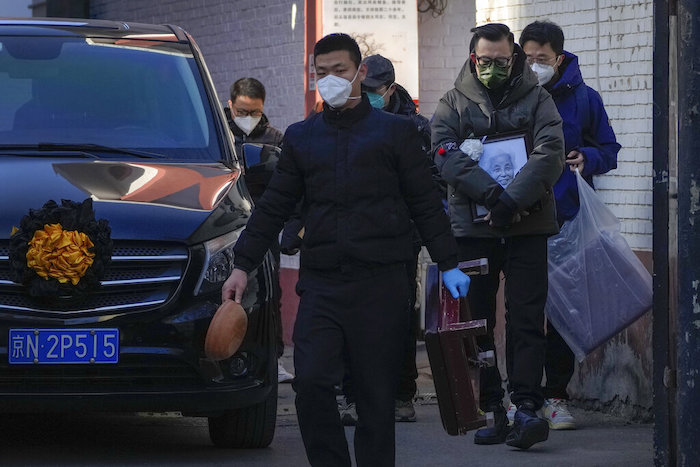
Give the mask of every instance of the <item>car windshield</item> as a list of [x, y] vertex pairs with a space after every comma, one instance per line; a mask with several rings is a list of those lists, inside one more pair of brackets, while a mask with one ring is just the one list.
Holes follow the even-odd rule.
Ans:
[[[211, 110], [198, 68], [189, 45], [176, 42], [125, 38], [38, 37], [0, 36], [0, 150], [43, 144], [56, 145], [88, 145], [121, 148], [157, 154], [167, 158], [193, 160], [223, 160]], [[115, 157], [115, 152], [108, 152], [103, 157]]]

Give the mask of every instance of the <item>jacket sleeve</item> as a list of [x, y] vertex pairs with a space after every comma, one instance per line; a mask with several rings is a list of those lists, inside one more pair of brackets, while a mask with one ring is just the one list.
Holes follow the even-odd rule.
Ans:
[[411, 117], [415, 124], [420, 136], [421, 148], [426, 158], [427, 158], [433, 180], [440, 192], [442, 198], [445, 199], [447, 194], [447, 189], [446, 182], [441, 177], [432, 155], [431, 144], [431, 127], [428, 119], [419, 114], [413, 114]]
[[578, 149], [584, 154], [585, 159], [584, 168], [582, 175], [585, 177], [604, 174], [617, 167], [617, 155], [621, 147], [617, 142], [614, 132], [609, 123], [609, 119], [604, 107], [602, 100], [598, 92], [587, 86], [589, 103], [590, 121], [590, 128], [587, 134], [584, 132], [583, 146]]
[[432, 180], [428, 162], [421, 146], [420, 136], [416, 128], [409, 121], [405, 121], [406, 126], [400, 127], [394, 137], [402, 142], [396, 155], [401, 191], [417, 229], [433, 260], [438, 263], [439, 270], [443, 271], [457, 267], [456, 243], [452, 234], [450, 222], [443, 208], [438, 189]]
[[443, 180], [457, 191], [490, 209], [494, 206], [503, 191], [502, 187], [494, 179], [466, 154], [459, 150], [459, 146], [464, 139], [460, 130], [465, 125], [456, 109], [452, 106], [446, 95], [439, 103], [432, 121], [432, 148], [436, 165]]
[[545, 192], [551, 189], [561, 175], [564, 163], [564, 142], [561, 117], [550, 94], [538, 86], [534, 92], [538, 92], [538, 101], [533, 117], [532, 133], [533, 139], [533, 148], [526, 163], [516, 177], [507, 187], [504, 194], [514, 203], [513, 207], [519, 211], [528, 209], [544, 196]]
[[298, 140], [290, 129], [284, 137], [280, 158], [271, 180], [262, 196], [258, 202], [246, 226], [234, 248], [234, 264], [236, 268], [249, 272], [256, 268], [262, 261], [266, 252], [272, 243], [278, 236], [284, 224], [293, 212], [298, 201], [302, 198], [304, 190], [303, 176], [298, 167], [295, 156], [294, 142]]
[[271, 127], [272, 144], [276, 146], [281, 147], [282, 145], [284, 135], [282, 132], [277, 129], [273, 127]]

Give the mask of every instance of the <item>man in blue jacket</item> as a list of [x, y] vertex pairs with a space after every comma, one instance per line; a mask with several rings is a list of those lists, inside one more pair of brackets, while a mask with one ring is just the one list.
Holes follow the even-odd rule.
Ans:
[[[564, 50], [564, 37], [561, 27], [549, 21], [537, 21], [526, 26], [521, 35], [519, 42], [533, 71], [538, 75], [539, 84], [549, 91], [563, 120], [563, 130], [565, 141], [566, 165], [554, 189], [559, 224], [574, 217], [579, 209], [578, 192], [575, 171], [579, 170], [586, 181], [593, 187], [593, 175], [601, 175], [617, 167], [617, 154], [620, 149], [599, 94], [584, 83], [579, 67], [577, 56]], [[574, 354], [553, 326], [547, 328], [547, 344], [545, 364], [546, 377], [544, 415], [552, 429], [575, 429], [575, 422], [568, 409], [566, 402], [569, 397], [566, 389], [574, 370]]]
[[331, 34], [321, 39], [314, 47], [318, 91], [324, 100], [323, 111], [290, 126], [284, 136], [280, 158], [272, 178], [234, 248], [234, 269], [222, 290], [222, 298], [240, 301], [246, 288], [248, 275], [260, 264], [265, 253], [301, 199], [305, 233], [302, 240], [300, 277], [297, 287], [300, 300], [294, 331], [294, 349], [296, 405], [299, 424], [308, 459], [312, 466], [352, 466], [346, 439], [336, 404], [335, 385], [342, 379], [345, 359], [349, 362], [359, 420], [355, 433], [355, 454], [357, 466], [394, 466], [395, 454], [394, 401], [409, 322], [406, 265], [413, 257], [412, 221], [443, 274], [443, 281], [454, 297], [467, 295], [470, 279], [457, 268], [456, 244], [421, 146], [417, 129], [408, 117], [394, 115], [372, 107], [366, 95], [361, 93], [361, 82], [366, 74], [357, 43], [347, 34]]

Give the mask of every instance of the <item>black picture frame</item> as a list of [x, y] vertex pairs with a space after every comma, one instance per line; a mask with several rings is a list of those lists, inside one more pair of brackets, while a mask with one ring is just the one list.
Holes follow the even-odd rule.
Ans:
[[[512, 182], [526, 163], [533, 148], [532, 139], [528, 131], [516, 131], [514, 132], [500, 133], [486, 136], [483, 140], [484, 151], [479, 160], [478, 164], [504, 188]], [[485, 217], [488, 213], [488, 208], [473, 201], [471, 205], [473, 223], [486, 222]]]

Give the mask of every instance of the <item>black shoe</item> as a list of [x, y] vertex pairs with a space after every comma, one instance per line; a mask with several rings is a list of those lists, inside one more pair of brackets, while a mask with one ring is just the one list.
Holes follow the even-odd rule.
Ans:
[[533, 402], [527, 401], [520, 405], [514, 417], [513, 425], [505, 441], [507, 445], [523, 449], [527, 449], [536, 443], [548, 440], [549, 426], [547, 421], [538, 417], [535, 412]]
[[506, 411], [503, 406], [491, 408], [491, 410], [494, 414], [494, 426], [477, 430], [474, 436], [474, 444], [485, 445], [500, 444], [504, 442], [509, 432], [508, 420], [506, 415]]

